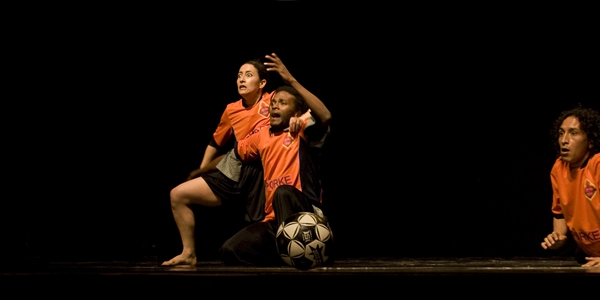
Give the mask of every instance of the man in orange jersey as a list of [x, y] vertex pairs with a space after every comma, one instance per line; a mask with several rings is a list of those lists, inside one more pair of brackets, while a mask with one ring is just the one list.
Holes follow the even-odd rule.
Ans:
[[[265, 56], [270, 62], [265, 63], [269, 70], [276, 70], [287, 84], [276, 89], [275, 93], [270, 102], [270, 124], [243, 140], [237, 141], [236, 155], [244, 162], [260, 160], [263, 166], [266, 198], [265, 209], [266, 216], [263, 220], [245, 227], [225, 242], [220, 249], [221, 257], [226, 265], [282, 265], [283, 261], [277, 251], [275, 236], [278, 226], [289, 216], [297, 212], [312, 212], [326, 219], [322, 207], [322, 190], [320, 172], [321, 149], [330, 130], [331, 113], [319, 98], [310, 92], [293, 77], [275, 54]], [[300, 118], [309, 108], [312, 117], [302, 122], [298, 131], [287, 124], [298, 124], [292, 120]]]
[[569, 235], [573, 237], [578, 247], [576, 256], [577, 260], [584, 267], [600, 267], [600, 194], [597, 190], [600, 186], [600, 114], [594, 109], [578, 107], [562, 112], [555, 122], [552, 130], [553, 137], [557, 139], [556, 148], [558, 156], [551, 170], [551, 181], [553, 192], [552, 211], [554, 215], [553, 224], [553, 231], [545, 237], [541, 245], [543, 249], [558, 249], [566, 243]]

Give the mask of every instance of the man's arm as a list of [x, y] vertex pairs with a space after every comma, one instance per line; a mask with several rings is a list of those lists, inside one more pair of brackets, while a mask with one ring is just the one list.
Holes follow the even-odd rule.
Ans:
[[264, 63], [268, 71], [276, 71], [286, 83], [295, 88], [305, 100], [310, 110], [310, 115], [314, 118], [323, 126], [327, 126], [331, 119], [331, 113], [322, 101], [299, 83], [291, 74], [275, 53], [264, 56], [271, 62], [266, 62]]
[[259, 143], [260, 145], [260, 138], [263, 131], [268, 131], [270, 127], [266, 126], [262, 126], [258, 131], [247, 137], [234, 143], [234, 153], [239, 160], [245, 163], [258, 159], [260, 159], [260, 154], [258, 148]]
[[557, 249], [561, 247], [566, 243], [567, 239], [567, 230], [566, 222], [564, 218], [558, 218], [554, 217], [553, 224], [553, 232], [547, 235], [541, 245], [543, 249], [553, 249], [551, 250]]

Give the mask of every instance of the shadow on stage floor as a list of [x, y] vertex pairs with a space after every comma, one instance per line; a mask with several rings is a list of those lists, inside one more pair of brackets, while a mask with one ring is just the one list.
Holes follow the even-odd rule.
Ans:
[[527, 258], [504, 259], [478, 258], [436, 258], [422, 259], [352, 258], [337, 260], [329, 267], [319, 267], [304, 271], [289, 267], [226, 267], [218, 261], [200, 261], [196, 267], [162, 267], [155, 261], [133, 262], [118, 261], [102, 262], [62, 262], [28, 263], [2, 267], [0, 282], [3, 291], [20, 292], [24, 295], [52, 295], [85, 297], [103, 294], [151, 296], [172, 292], [176, 295], [190, 294], [217, 293], [224, 296], [258, 296], [262, 294], [281, 293], [303, 295], [312, 295], [331, 292], [340, 295], [352, 295], [356, 292], [367, 293], [372, 296], [418, 292], [420, 296], [435, 295], [471, 295], [489, 296], [529, 291], [538, 295], [545, 293], [552, 294], [573, 288], [580, 289], [578, 293], [597, 290], [597, 286], [600, 281], [600, 268], [582, 268], [574, 259], [562, 257]]

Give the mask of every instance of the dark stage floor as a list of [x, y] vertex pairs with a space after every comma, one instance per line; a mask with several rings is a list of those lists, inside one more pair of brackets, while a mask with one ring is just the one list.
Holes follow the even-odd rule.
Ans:
[[300, 295], [314, 295], [318, 293], [332, 293], [351, 296], [355, 293], [368, 293], [372, 296], [395, 294], [417, 293], [421, 296], [434, 295], [470, 295], [491, 296], [503, 294], [530, 292], [536, 295], [557, 295], [576, 288], [578, 294], [597, 293], [600, 285], [600, 268], [583, 268], [571, 258], [560, 257], [540, 258], [522, 258], [502, 259], [480, 258], [438, 258], [422, 259], [372, 258], [340, 259], [330, 266], [303, 271], [288, 267], [227, 267], [216, 261], [200, 261], [196, 267], [160, 267], [156, 261], [132, 262], [119, 261], [103, 262], [62, 262], [28, 263], [3, 267], [0, 280], [3, 291], [23, 292], [22, 296], [43, 294], [48, 295], [86, 297], [101, 294], [151, 296], [172, 292], [176, 295], [214, 293], [224, 296], [256, 296], [266, 289], [273, 293], [282, 293]]

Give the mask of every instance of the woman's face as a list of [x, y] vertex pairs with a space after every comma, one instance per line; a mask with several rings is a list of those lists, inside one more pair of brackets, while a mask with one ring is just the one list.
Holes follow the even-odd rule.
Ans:
[[238, 93], [243, 97], [248, 95], [252, 95], [257, 93], [263, 88], [266, 81], [259, 78], [258, 71], [252, 64], [245, 64], [240, 67], [238, 74], [237, 81]]

